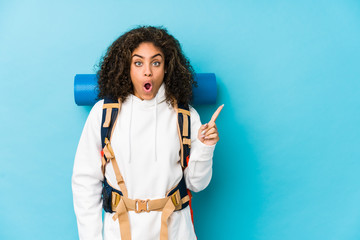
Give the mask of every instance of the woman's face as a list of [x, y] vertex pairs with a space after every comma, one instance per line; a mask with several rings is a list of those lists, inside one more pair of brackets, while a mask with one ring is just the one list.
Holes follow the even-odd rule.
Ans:
[[134, 91], [134, 95], [143, 100], [148, 100], [153, 99], [156, 95], [163, 81], [165, 72], [164, 71], [164, 64], [165, 62], [164, 55], [160, 49], [156, 47], [153, 43], [147, 42], [142, 42], [132, 53], [130, 69], [130, 77], [133, 85]]

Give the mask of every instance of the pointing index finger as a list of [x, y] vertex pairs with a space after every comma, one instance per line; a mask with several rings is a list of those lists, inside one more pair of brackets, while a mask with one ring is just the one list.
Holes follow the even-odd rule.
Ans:
[[208, 123], [213, 122], [214, 123], [219, 115], [224, 106], [224, 104], [218, 107], [218, 108], [212, 116], [210, 122]]

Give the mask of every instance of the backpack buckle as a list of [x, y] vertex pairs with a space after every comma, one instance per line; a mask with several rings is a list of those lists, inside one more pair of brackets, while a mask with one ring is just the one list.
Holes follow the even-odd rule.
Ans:
[[103, 149], [103, 152], [106, 157], [107, 161], [108, 161], [113, 158], [115, 157], [114, 152], [111, 146], [110, 142], [106, 137], [105, 140], [105, 145]]
[[180, 192], [178, 189], [176, 192], [171, 195], [171, 197], [170, 197], [175, 207], [175, 210], [177, 210], [181, 209], [182, 205], [181, 199], [180, 196]]
[[150, 210], [148, 210], [148, 203], [149, 199], [145, 200], [136, 199], [135, 202], [135, 212], [137, 213], [146, 212], [150, 212]]
[[114, 191], [112, 191], [111, 194], [111, 206], [113, 211], [115, 211], [116, 208], [120, 201], [121, 195]]

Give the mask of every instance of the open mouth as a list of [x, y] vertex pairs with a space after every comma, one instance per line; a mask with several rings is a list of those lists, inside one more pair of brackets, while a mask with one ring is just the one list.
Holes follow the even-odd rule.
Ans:
[[152, 89], [152, 84], [150, 83], [145, 83], [144, 85], [144, 89], [146, 92], [150, 92]]

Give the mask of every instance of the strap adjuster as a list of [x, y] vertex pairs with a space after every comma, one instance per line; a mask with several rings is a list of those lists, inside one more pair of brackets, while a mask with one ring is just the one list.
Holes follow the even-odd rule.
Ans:
[[111, 194], [111, 202], [113, 211], [115, 209], [116, 209], [117, 206], [120, 201], [121, 195], [114, 191], [112, 191]]
[[110, 143], [111, 142], [107, 139], [109, 138], [105, 138], [105, 145], [102, 151], [103, 151], [103, 152], [106, 157], [108, 163], [110, 160], [111, 159], [115, 157], [115, 155]]
[[148, 205], [149, 199], [145, 200], [136, 199], [135, 202], [135, 210], [133, 210], [137, 213], [146, 212], [150, 212], [149, 208], [148, 210]]
[[171, 200], [174, 205], [176, 210], [177, 210], [181, 209], [182, 205], [182, 202], [180, 196], [180, 191], [178, 190], [170, 196]]

